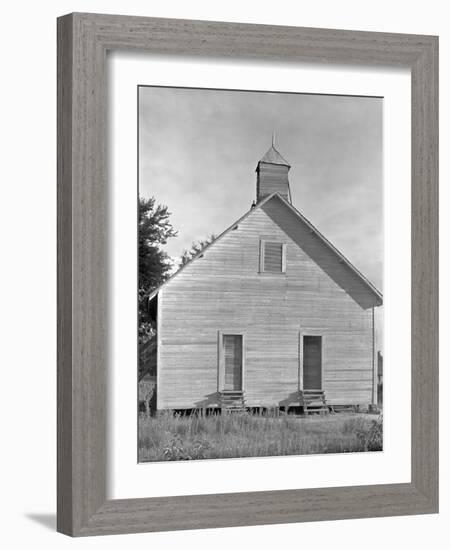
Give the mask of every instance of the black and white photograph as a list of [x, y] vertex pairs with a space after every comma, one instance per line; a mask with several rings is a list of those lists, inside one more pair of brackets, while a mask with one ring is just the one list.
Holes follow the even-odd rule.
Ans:
[[383, 451], [383, 97], [147, 86], [138, 87], [138, 424], [138, 456], [139, 462]]

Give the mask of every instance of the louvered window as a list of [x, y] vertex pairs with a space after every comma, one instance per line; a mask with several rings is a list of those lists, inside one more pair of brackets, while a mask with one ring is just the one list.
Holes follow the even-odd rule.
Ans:
[[286, 244], [276, 241], [262, 240], [260, 250], [260, 271], [267, 273], [285, 273], [285, 264]]

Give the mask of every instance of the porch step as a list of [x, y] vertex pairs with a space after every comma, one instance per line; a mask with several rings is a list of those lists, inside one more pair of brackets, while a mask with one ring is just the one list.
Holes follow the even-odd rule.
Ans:
[[225, 390], [220, 393], [220, 402], [222, 411], [231, 412], [240, 412], [245, 410], [245, 396], [243, 391], [235, 390]]
[[348, 412], [346, 413], [350, 412], [355, 413], [357, 409], [357, 406], [353, 405], [335, 405], [331, 406], [332, 413]]
[[329, 409], [326, 402], [325, 392], [321, 390], [299, 390], [299, 400], [305, 414], [316, 413], [329, 413]]

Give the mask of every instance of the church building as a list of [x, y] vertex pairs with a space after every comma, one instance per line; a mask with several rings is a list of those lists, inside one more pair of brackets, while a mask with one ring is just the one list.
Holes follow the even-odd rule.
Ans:
[[149, 296], [149, 307], [156, 324], [154, 347], [156, 365], [157, 409], [221, 408], [225, 409], [301, 407], [305, 410], [324, 410], [334, 406], [367, 406], [377, 403], [377, 360], [375, 346], [374, 309], [382, 304], [382, 294], [292, 205], [289, 182], [290, 165], [272, 145], [256, 166], [256, 200], [248, 211]]

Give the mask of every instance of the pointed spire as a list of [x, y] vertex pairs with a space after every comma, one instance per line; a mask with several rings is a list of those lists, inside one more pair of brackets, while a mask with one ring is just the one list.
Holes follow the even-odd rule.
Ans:
[[274, 146], [274, 135], [272, 138], [272, 144], [265, 154], [259, 162], [262, 163], [282, 165], [289, 167], [290, 165], [281, 155]]

